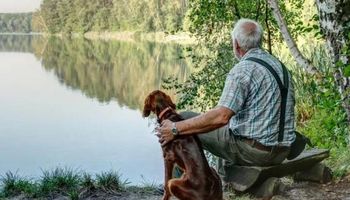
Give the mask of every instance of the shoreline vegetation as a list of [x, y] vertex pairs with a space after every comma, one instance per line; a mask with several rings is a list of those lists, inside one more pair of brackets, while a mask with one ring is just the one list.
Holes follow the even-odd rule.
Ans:
[[83, 36], [88, 39], [97, 40], [95, 39], [110, 40], [127, 41], [131, 42], [140, 41], [149, 41], [159, 43], [168, 43], [189, 44], [194, 44], [196, 40], [187, 33], [183, 32], [175, 34], [169, 34], [165, 32], [151, 32], [147, 33], [139, 32], [134, 32], [124, 31], [122, 32], [88, 32], [82, 35], [76, 34], [71, 35], [77, 37], [82, 36]]
[[140, 199], [144, 196], [151, 197], [157, 199], [162, 195], [158, 192], [159, 185], [152, 183], [143, 183], [140, 185], [131, 185], [127, 180], [123, 180], [122, 176], [119, 172], [112, 170], [100, 173], [93, 176], [82, 171], [69, 168], [62, 168], [58, 167], [52, 170], [44, 170], [40, 178], [36, 179], [22, 177], [16, 173], [8, 172], [0, 177], [0, 199], [71, 199], [107, 199], [117, 195], [121, 199]]
[[[111, 170], [92, 175], [80, 170], [58, 167], [51, 170], [43, 170], [42, 174], [39, 179], [35, 179], [21, 176], [16, 173], [8, 172], [4, 175], [0, 176], [0, 200], [26, 200], [33, 199], [40, 200], [44, 199], [59, 200], [77, 200], [81, 199], [98, 200], [104, 200], [108, 199], [113, 200], [161, 200], [162, 196], [161, 190], [162, 185], [150, 182], [145, 182], [138, 185], [132, 185], [117, 171]], [[320, 184], [309, 182], [295, 182], [291, 177], [287, 178], [281, 178], [280, 185], [283, 189], [279, 191], [277, 195], [272, 198], [273, 200], [290, 199], [288, 200], [297, 199], [303, 200], [314, 199], [342, 199], [348, 197], [350, 182], [350, 176], [348, 176], [339, 181], [334, 181], [327, 184]], [[255, 200], [255, 198], [247, 194], [237, 194], [233, 191], [229, 189], [223, 193], [226, 200]]]
[[[4, 175], [0, 175], [0, 200], [21, 200], [36, 199], [40, 200], [45, 199], [64, 200], [68, 199], [73, 200], [85, 199], [94, 200], [104, 200], [108, 199], [119, 200], [162, 200], [162, 186], [164, 185], [146, 181], [137, 185], [133, 185], [126, 179], [117, 171], [111, 170], [92, 175], [80, 170], [64, 167], [58, 167], [51, 170], [43, 170], [39, 179], [35, 179], [21, 176], [16, 173], [8, 172]], [[253, 198], [246, 194], [237, 195], [231, 190], [224, 192], [225, 200], [250, 200]]]
[[196, 42], [195, 38], [190, 36], [190, 34], [185, 32], [181, 32], [174, 34], [169, 34], [165, 32], [149, 32], [147, 33], [135, 31], [109, 32], [95, 32], [90, 32], [84, 33], [70, 33], [72, 34], [58, 33], [53, 34], [44, 32], [42, 33], [38, 32], [24, 33], [0, 33], [0, 35], [27, 35], [40, 36], [49, 37], [53, 36], [62, 38], [67, 37], [78, 38], [83, 37], [90, 40], [106, 40], [104, 41], [112, 40], [130, 42], [142, 41], [146, 41], [158, 43], [170, 43], [185, 44], [183, 45], [190, 44], [195, 44]]

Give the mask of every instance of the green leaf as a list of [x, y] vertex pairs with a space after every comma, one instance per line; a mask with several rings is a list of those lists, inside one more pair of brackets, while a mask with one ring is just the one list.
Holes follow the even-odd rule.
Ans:
[[314, 29], [312, 27], [308, 27], [303, 30], [306, 32], [310, 32]]
[[345, 67], [344, 70], [344, 74], [346, 77], [350, 77], [350, 65], [349, 65]]

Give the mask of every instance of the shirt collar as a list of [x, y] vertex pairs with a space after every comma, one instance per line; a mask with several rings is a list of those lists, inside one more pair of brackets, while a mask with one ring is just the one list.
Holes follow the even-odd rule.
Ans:
[[252, 55], [253, 54], [257, 52], [262, 51], [262, 49], [258, 48], [253, 48], [249, 50], [245, 53], [245, 55], [239, 60], [242, 61], [246, 59]]

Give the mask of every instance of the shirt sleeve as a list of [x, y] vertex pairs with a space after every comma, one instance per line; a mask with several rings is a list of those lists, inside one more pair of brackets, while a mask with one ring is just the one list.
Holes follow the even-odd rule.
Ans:
[[237, 69], [241, 67], [233, 67], [235, 68], [231, 70], [226, 79], [224, 88], [218, 104], [218, 106], [222, 106], [228, 108], [234, 112], [237, 113], [242, 110], [244, 103], [248, 96], [249, 90], [248, 84], [247, 84], [249, 76], [249, 75], [244, 72], [244, 70], [239, 69]]

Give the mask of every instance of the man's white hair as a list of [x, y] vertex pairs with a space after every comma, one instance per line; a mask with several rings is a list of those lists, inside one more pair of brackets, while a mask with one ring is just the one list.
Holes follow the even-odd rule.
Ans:
[[240, 46], [242, 50], [247, 51], [250, 49], [260, 47], [262, 43], [263, 33], [263, 29], [260, 24], [253, 20], [247, 19], [240, 19], [235, 25], [231, 33], [231, 35], [233, 42], [237, 41], [238, 45]]

